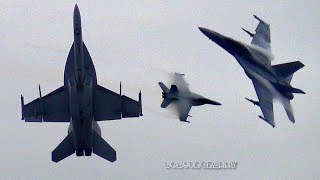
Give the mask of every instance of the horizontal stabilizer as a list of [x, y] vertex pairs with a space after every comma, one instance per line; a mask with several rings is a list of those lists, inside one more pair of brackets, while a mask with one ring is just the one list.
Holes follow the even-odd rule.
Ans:
[[161, 104], [161, 108], [166, 108], [172, 101], [173, 100], [167, 99], [163, 99], [162, 103]]
[[170, 91], [169, 90], [166, 85], [165, 85], [161, 82], [158, 83], [162, 90], [162, 91], [166, 93]]
[[283, 64], [273, 65], [272, 68], [276, 73], [278, 75], [282, 77], [287, 77], [291, 75], [297, 71], [298, 70], [304, 67], [304, 64], [299, 61], [294, 61], [296, 62], [285, 63]]
[[97, 132], [93, 130], [92, 137], [93, 135], [93, 153], [111, 162], [117, 161], [116, 160], [116, 151], [100, 136]]
[[52, 151], [52, 161], [57, 163], [58, 162], [71, 155], [75, 152], [75, 150], [73, 140], [73, 133], [69, 133], [65, 139]]
[[289, 88], [289, 92], [301, 94], [307, 94], [305, 92], [300, 89], [295, 88], [291, 87]]
[[284, 91], [290, 93], [305, 94], [306, 94], [305, 92], [299, 89], [289, 86], [283, 85], [276, 83], [272, 84], [277, 88], [282, 90], [280, 91]]

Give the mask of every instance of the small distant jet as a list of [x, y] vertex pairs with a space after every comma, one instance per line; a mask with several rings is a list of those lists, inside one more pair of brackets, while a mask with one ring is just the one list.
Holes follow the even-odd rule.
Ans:
[[190, 115], [189, 114], [189, 110], [190, 112], [192, 106], [198, 106], [206, 104], [217, 105], [221, 105], [221, 103], [205, 98], [204, 97], [194, 93], [190, 92], [188, 85], [183, 78], [184, 74], [175, 73], [174, 75], [174, 79], [173, 84], [170, 89], [170, 90], [161, 82], [158, 83], [161, 88], [163, 92], [162, 93], [163, 101], [161, 105], [162, 108], [166, 108], [167, 106], [173, 102], [176, 103], [177, 109], [179, 116], [180, 121], [184, 122], [188, 122], [187, 119]]
[[142, 116], [141, 91], [139, 94], [139, 102], [121, 94], [121, 83], [120, 86], [120, 94], [111, 91], [97, 84], [97, 79], [95, 69], [90, 55], [82, 39], [81, 19], [79, 10], [77, 5], [75, 5], [73, 17], [74, 37], [74, 41], [68, 56], [64, 73], [64, 85], [42, 98], [41, 91], [39, 84], [39, 91], [40, 97], [29, 103], [24, 106], [24, 99], [22, 95], [21, 96], [22, 119], [26, 122], [69, 122], [68, 135], [52, 152], [52, 161], [58, 162], [74, 153], [78, 156], [91, 156], [92, 152], [97, 155], [113, 163], [116, 159], [116, 152], [101, 136], [101, 129], [96, 121], [113, 120], [130, 117], [137, 117]]
[[302, 90], [292, 87], [290, 84], [293, 74], [305, 65], [298, 61], [275, 65], [271, 65], [272, 56], [270, 42], [271, 44], [270, 30], [270, 26], [260, 18], [254, 15], [254, 16], [259, 22], [254, 34], [244, 29], [242, 29], [253, 38], [250, 45], [245, 44], [203, 27], [199, 27], [200, 31], [213, 41], [232, 55], [233, 55], [244, 70], [246, 74], [252, 81], [259, 100], [260, 101], [254, 101], [250, 99], [246, 98], [247, 100], [260, 107], [264, 117], [258, 116], [275, 128], [273, 108], [273, 97], [279, 96], [283, 104], [290, 121], [295, 122], [295, 120], [290, 102], [294, 98], [293, 93], [306, 94]]

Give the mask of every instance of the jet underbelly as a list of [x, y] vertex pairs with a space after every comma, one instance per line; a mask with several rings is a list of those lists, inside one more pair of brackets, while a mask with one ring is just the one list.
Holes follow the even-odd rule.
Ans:
[[92, 79], [90, 76], [86, 76], [84, 83], [84, 88], [83, 90], [81, 99], [82, 99], [80, 110], [80, 116], [83, 120], [82, 125], [83, 133], [82, 131], [83, 136], [83, 140], [84, 146], [83, 144], [85, 150], [90, 150], [91, 152], [92, 146], [92, 131], [93, 111], [93, 84]]
[[93, 111], [92, 106], [93, 108], [93, 84], [91, 76], [86, 76], [85, 80], [83, 84], [83, 89], [78, 89], [76, 84], [75, 78], [71, 77], [68, 84], [70, 108], [70, 113], [72, 120], [71, 119], [72, 126], [71, 124], [73, 134], [74, 146], [76, 150], [92, 150], [92, 131]]
[[263, 66], [256, 63], [251, 62], [251, 60], [246, 59], [242, 57], [236, 55], [235, 57], [246, 73], [246, 75], [250, 78], [252, 78], [252, 73], [249, 72], [254, 72], [265, 79], [271, 82], [277, 83], [278, 81], [279, 83], [279, 78], [272, 73], [267, 67], [263, 67]]

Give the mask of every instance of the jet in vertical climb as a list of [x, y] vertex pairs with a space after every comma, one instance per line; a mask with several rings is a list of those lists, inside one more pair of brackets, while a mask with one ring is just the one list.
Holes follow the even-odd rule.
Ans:
[[141, 91], [139, 94], [139, 101], [136, 101], [126, 96], [121, 94], [121, 83], [120, 86], [120, 94], [111, 91], [97, 84], [97, 79], [94, 65], [90, 55], [82, 39], [82, 32], [80, 12], [77, 5], [75, 5], [73, 16], [74, 40], [66, 62], [64, 73], [64, 85], [55, 90], [42, 98], [40, 86], [39, 91], [40, 97], [25, 105], [23, 96], [21, 96], [22, 119], [26, 122], [69, 122], [68, 135], [52, 152], [52, 161], [58, 162], [74, 153], [78, 156], [91, 156], [92, 152], [97, 155], [113, 163], [116, 159], [116, 152], [101, 136], [101, 130], [97, 122], [98, 121], [116, 120], [117, 119], [142, 116]]
[[306, 94], [302, 90], [292, 87], [290, 83], [295, 72], [305, 66], [299, 61], [292, 62], [281, 64], [271, 65], [272, 56], [271, 51], [271, 46], [270, 25], [268, 24], [258, 17], [254, 15], [254, 16], [259, 22], [254, 34], [244, 29], [242, 29], [253, 38], [250, 45], [238, 41], [215, 32], [206, 28], [200, 27], [199, 28], [201, 32], [233, 56], [234, 56], [243, 69], [246, 74], [252, 81], [259, 100], [260, 101], [256, 101], [246, 98], [247, 100], [260, 107], [263, 114], [263, 116], [258, 116], [275, 128], [273, 108], [273, 98], [279, 98], [283, 104], [289, 120], [294, 123], [295, 120], [290, 102], [294, 97], [293, 93]]

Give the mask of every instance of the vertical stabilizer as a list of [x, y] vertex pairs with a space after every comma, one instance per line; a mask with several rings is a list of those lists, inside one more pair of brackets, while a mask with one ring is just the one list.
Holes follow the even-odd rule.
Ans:
[[273, 65], [272, 68], [275, 72], [278, 75], [284, 78], [286, 78], [286, 80], [289, 84], [291, 81], [292, 77], [295, 72], [304, 67], [304, 64], [299, 61], [295, 61], [295, 62], [284, 63], [284, 64]]

